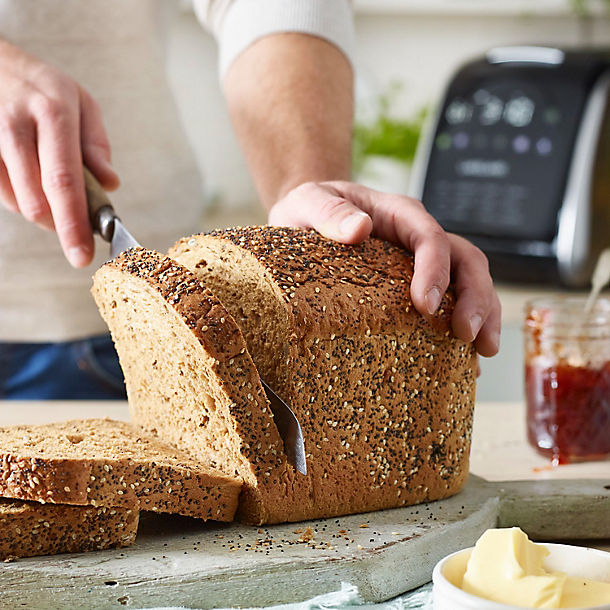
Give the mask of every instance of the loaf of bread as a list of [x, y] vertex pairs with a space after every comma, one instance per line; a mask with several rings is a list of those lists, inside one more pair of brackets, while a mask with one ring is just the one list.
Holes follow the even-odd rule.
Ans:
[[73, 506], [14, 500], [0, 498], [0, 560], [9, 560], [13, 558], [64, 553], [73, 553], [129, 546], [134, 542], [138, 528], [139, 510], [135, 508], [111, 507]]
[[[181, 451], [128, 423], [106, 419], [88, 419], [33, 426], [25, 425], [0, 428], [0, 497], [66, 505], [84, 505], [134, 508], [230, 522], [236, 510], [241, 484], [239, 480], [208, 467]], [[58, 511], [54, 522], [60, 523]]]
[[[237, 517], [252, 524], [292, 521], [383, 509], [442, 498], [458, 492], [467, 478], [475, 379], [475, 355], [472, 346], [452, 337], [449, 323], [454, 299], [446, 293], [437, 315], [426, 320], [413, 308], [408, 291], [413, 270], [412, 256], [399, 248], [373, 238], [359, 246], [344, 246], [305, 230], [258, 227], [233, 229], [185, 238], [170, 251], [171, 260], [142, 249], [130, 250], [97, 271], [92, 289], [101, 312], [110, 327], [126, 378], [131, 416], [136, 423], [203, 460], [211, 460], [224, 471], [244, 479]], [[308, 476], [299, 475], [288, 462], [260, 383], [259, 374], [294, 410], [303, 428], [308, 462]]]

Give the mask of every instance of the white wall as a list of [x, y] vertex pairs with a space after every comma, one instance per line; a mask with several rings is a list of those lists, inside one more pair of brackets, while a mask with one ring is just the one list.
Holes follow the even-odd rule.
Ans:
[[[584, 34], [578, 20], [554, 1], [552, 10], [546, 10], [540, 15], [521, 16], [519, 7], [494, 14], [491, 9], [481, 14], [483, 2], [468, 10], [448, 12], [438, 0], [427, 3], [406, 0], [404, 6], [400, 1], [356, 1], [357, 54], [356, 59], [358, 97], [362, 103], [383, 92], [392, 81], [402, 81], [403, 88], [395, 107], [395, 114], [410, 116], [421, 106], [434, 103], [454, 70], [464, 61], [483, 52], [490, 47], [504, 44], [537, 43], [560, 45], [576, 45], [585, 43], [610, 46], [610, 19], [602, 15], [594, 18]], [[234, 210], [256, 204], [256, 196], [237, 142], [232, 132], [216, 73], [216, 50], [213, 40], [198, 24], [192, 12], [184, 10], [176, 14], [171, 26], [168, 39], [168, 71], [188, 133], [207, 182], [210, 195], [216, 197], [222, 208]], [[499, 3], [486, 0], [490, 7]], [[530, 0], [531, 6], [542, 0]], [[550, 0], [546, 0], [539, 6], [546, 6]]]

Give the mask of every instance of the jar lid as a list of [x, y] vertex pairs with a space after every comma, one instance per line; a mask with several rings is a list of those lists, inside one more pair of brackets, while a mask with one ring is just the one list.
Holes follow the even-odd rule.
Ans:
[[588, 314], [585, 310], [586, 297], [576, 296], [562, 296], [560, 297], [547, 297], [531, 300], [526, 304], [525, 319], [525, 327], [531, 330], [535, 329], [543, 333], [548, 333], [558, 337], [575, 338], [610, 338], [610, 296], [602, 296], [596, 300], [592, 309]]

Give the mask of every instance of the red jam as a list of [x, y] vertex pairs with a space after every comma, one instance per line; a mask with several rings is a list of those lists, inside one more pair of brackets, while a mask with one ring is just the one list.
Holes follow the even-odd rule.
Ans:
[[575, 367], [561, 362], [546, 367], [533, 363], [526, 364], [525, 376], [528, 441], [543, 455], [552, 457], [553, 464], [564, 464], [573, 461], [600, 459], [610, 456], [610, 360], [600, 368]]

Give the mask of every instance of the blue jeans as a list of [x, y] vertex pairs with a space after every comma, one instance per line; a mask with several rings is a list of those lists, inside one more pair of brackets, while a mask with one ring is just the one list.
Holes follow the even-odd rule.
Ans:
[[98, 399], [103, 400], [122, 399], [126, 398], [123, 376], [110, 335], [102, 335], [85, 339], [59, 343], [0, 343], [0, 399], [11, 400], [72, 399], [93, 400]]

